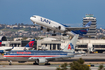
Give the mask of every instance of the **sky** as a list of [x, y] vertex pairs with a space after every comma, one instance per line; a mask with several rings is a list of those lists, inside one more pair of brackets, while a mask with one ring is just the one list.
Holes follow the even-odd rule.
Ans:
[[104, 28], [105, 30], [104, 22], [105, 24], [105, 0], [0, 0], [0, 24], [11, 24], [20, 23], [29, 24], [33, 24], [30, 19], [31, 16], [36, 15], [37, 15], [50, 19], [59, 23], [70, 25], [72, 27], [82, 27], [83, 19], [84, 16], [85, 18], [85, 14], [93, 14], [95, 18], [96, 16], [97, 22], [97, 28]]

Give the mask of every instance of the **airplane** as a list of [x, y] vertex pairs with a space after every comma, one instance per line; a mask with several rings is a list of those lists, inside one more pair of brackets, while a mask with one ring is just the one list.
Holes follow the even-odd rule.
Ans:
[[[46, 28], [46, 32], [47, 30], [48, 32], [52, 30], [54, 34], [52, 34], [52, 36], [56, 36], [55, 32], [58, 32], [63, 33], [63, 36], [68, 35], [66, 34], [73, 36], [76, 34], [82, 34], [80, 33], [84, 34], [84, 31], [87, 33], [87, 30], [83, 30], [84, 29], [88, 29], [90, 26], [91, 22], [87, 23], [89, 24], [89, 27], [72, 27], [62, 24], [56, 22], [43, 17], [35, 15], [34, 14], [31, 18], [30, 16], [30, 20], [34, 23], [32, 24], [37, 24], [41, 26], [41, 28], [39, 29], [44, 30], [44, 26]], [[81, 30], [79, 32], [76, 30]], [[71, 31], [71, 32], [70, 33], [70, 31]]]
[[0, 40], [0, 48], [2, 45], [2, 40]]
[[[25, 47], [0, 47], [0, 53], [3, 53], [7, 51], [16, 50], [31, 50], [33, 47], [35, 40], [36, 39], [32, 39]], [[0, 45], [2, 42], [3, 41], [0, 41]]]
[[23, 63], [29, 61], [34, 61], [36, 62], [32, 64], [37, 65], [39, 65], [39, 63], [45, 63], [45, 65], [50, 65], [50, 63], [48, 63], [49, 61], [57, 59], [61, 59], [74, 57], [75, 53], [75, 49], [76, 43], [78, 39], [78, 36], [80, 35], [76, 35], [71, 39], [72, 40], [68, 42], [68, 43], [63, 50], [16, 50], [12, 51], [14, 50], [6, 52], [3, 57], [9, 61], [9, 65], [11, 65], [11, 61], [18, 61], [19, 63]]

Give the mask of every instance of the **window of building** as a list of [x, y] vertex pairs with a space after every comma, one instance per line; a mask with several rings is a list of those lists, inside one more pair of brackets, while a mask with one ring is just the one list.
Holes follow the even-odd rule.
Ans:
[[53, 44], [53, 50], [56, 50], [56, 44]]
[[0, 45], [3, 46], [5, 46], [5, 44]]
[[57, 44], [57, 49], [60, 50], [60, 48], [61, 44]]
[[87, 48], [87, 45], [78, 45], [78, 48]]
[[44, 45], [47, 46], [47, 44]]
[[50, 45], [50, 51], [51, 49], [51, 43]]
[[105, 48], [105, 45], [93, 45], [94, 48]]

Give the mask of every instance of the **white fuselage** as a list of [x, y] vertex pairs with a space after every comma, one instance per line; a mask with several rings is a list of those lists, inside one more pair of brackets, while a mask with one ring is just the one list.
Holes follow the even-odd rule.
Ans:
[[[35, 24], [35, 23], [39, 25], [50, 29], [54, 31], [64, 33], [65, 29], [66, 30], [64, 26], [56, 22], [42, 17], [38, 16], [32, 16], [34, 17], [30, 17], [31, 21]], [[59, 28], [60, 26], [60, 30]]]
[[55, 59], [66, 58], [74, 57], [75, 53], [71, 52], [57, 51], [44, 51], [30, 50], [23, 51], [21, 50], [13, 50], [15, 51], [10, 51], [5, 53], [3, 57], [8, 60], [17, 61], [35, 61], [37, 59], [42, 59], [51, 60], [57, 58]]

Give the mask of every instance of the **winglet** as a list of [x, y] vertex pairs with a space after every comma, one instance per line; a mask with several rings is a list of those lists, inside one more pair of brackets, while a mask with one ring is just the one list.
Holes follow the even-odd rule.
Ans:
[[78, 39], [79, 35], [75, 35], [72, 39], [66, 46], [63, 50], [63, 51], [68, 52], [74, 52], [75, 50], [76, 43]]
[[32, 39], [25, 47], [29, 47], [32, 48], [34, 44], [35, 40], [36, 39]]

